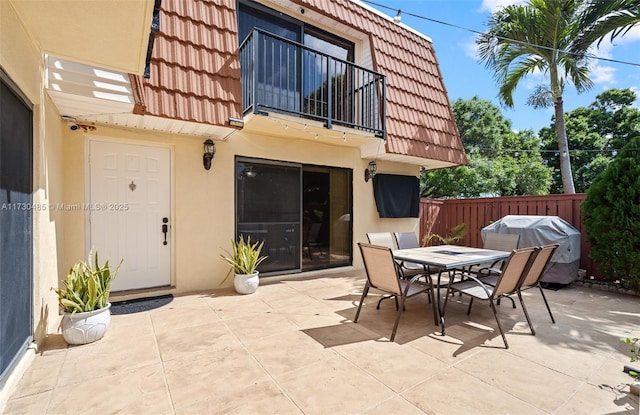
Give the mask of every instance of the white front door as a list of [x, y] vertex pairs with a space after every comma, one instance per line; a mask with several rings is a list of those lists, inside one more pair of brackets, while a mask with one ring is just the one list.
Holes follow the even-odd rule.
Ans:
[[89, 203], [86, 207], [89, 211], [90, 246], [99, 252], [100, 263], [109, 258], [109, 264], [115, 265], [123, 258], [123, 264], [112, 286], [113, 291], [137, 289], [171, 285], [171, 230], [170, 149], [165, 147], [91, 140], [89, 146], [90, 182]]

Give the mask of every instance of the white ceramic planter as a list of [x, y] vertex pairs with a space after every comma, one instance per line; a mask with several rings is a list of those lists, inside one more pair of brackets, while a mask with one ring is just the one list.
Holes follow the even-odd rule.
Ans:
[[635, 395], [640, 396], [640, 381], [637, 381], [630, 385], [630, 392]]
[[234, 287], [236, 291], [240, 294], [250, 294], [254, 293], [257, 289], [259, 285], [258, 271], [253, 274], [235, 274], [234, 279]]
[[67, 343], [77, 345], [90, 343], [98, 340], [102, 338], [106, 332], [111, 320], [110, 303], [104, 308], [88, 312], [76, 313], [73, 315], [70, 313], [65, 313], [62, 320], [62, 333], [64, 338]]

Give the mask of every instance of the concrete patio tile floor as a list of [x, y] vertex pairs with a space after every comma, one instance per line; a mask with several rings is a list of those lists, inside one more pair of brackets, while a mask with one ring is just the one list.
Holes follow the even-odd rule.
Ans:
[[374, 307], [378, 297], [372, 292], [357, 324], [352, 321], [365, 279], [361, 271], [320, 274], [316, 277], [262, 282], [256, 294], [241, 296], [228, 289], [180, 296], [156, 308], [113, 315], [110, 329], [102, 340], [85, 346], [67, 346], [60, 334], [51, 335], [30, 366], [6, 405], [5, 414], [387, 414], [640, 414], [638, 397], [629, 393], [630, 377], [621, 371], [629, 361], [628, 348], [619, 341], [620, 337], [640, 336], [640, 298], [574, 285], [556, 291], [545, 290], [557, 322], [553, 325], [537, 290], [528, 290], [524, 296], [537, 333], [532, 337], [520, 307], [513, 309], [507, 300], [498, 309], [511, 348], [505, 350], [490, 308], [481, 303], [475, 304], [470, 316], [466, 316], [466, 297], [455, 297], [447, 307], [447, 336], [440, 336], [425, 296], [409, 299], [394, 342], [388, 342], [395, 315], [393, 301], [385, 301], [379, 311]]

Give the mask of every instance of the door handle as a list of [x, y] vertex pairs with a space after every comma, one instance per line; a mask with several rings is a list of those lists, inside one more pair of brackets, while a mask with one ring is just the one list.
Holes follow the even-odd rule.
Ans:
[[166, 217], [165, 216], [162, 220], [163, 224], [162, 227], [162, 231], [164, 235], [164, 238], [163, 245], [167, 245], [168, 244], [167, 240], [168, 224], [168, 218]]

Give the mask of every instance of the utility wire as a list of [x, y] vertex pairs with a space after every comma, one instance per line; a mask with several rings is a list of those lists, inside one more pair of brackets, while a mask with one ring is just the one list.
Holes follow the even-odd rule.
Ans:
[[[402, 14], [435, 23], [470, 32], [479, 35], [484, 35], [487, 33], [450, 23], [405, 11], [399, 10], [395, 8], [369, 0], [360, 0], [366, 3], [381, 8], [393, 11], [397, 10], [398, 14], [396, 18]], [[529, 46], [552, 51], [569, 55], [577, 55], [570, 52], [527, 42], [520, 41], [505, 37], [495, 36], [495, 38], [523, 45], [524, 46]], [[593, 54], [587, 53], [585, 57], [592, 59], [621, 64], [640, 67], [640, 63], [631, 62], [614, 59], [599, 57]]]
[[[470, 152], [476, 151], [485, 152], [510, 153], [554, 153], [558, 154], [562, 153], [558, 150], [542, 149], [509, 149], [507, 148], [503, 149], [481, 148], [473, 146], [470, 146], [468, 150]], [[640, 148], [627, 148], [623, 149], [569, 149], [568, 153], [582, 152], [605, 153], [612, 153], [615, 155], [618, 153], [625, 151], [640, 151]]]

